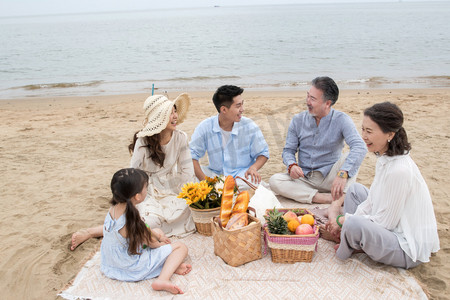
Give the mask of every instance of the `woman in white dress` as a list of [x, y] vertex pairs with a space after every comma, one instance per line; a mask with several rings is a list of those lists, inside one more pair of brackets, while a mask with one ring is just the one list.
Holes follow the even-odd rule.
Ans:
[[362, 126], [362, 136], [369, 151], [377, 154], [376, 172], [370, 190], [360, 184], [356, 183], [349, 188], [344, 203], [344, 215], [338, 215], [336, 222], [327, 223], [327, 229], [338, 234], [339, 243], [335, 246], [337, 258], [344, 260], [350, 257], [354, 252], [364, 252], [375, 261], [389, 265], [408, 269], [429, 261], [431, 254], [439, 251], [439, 241], [436, 221], [431, 198], [427, 185], [418, 168], [409, 154], [411, 147], [408, 141], [406, 131], [402, 126], [403, 122], [403, 115], [401, 111], [395, 104], [385, 102], [374, 105], [365, 110]]
[[[186, 133], [176, 129], [176, 126], [185, 120], [190, 103], [190, 97], [186, 94], [181, 94], [172, 102], [167, 97], [160, 95], [151, 96], [144, 102], [145, 117], [143, 129], [135, 134], [129, 148], [132, 155], [130, 167], [144, 170], [149, 176], [148, 192], [145, 201], [137, 206], [138, 210], [150, 228], [160, 228], [166, 236], [182, 236], [194, 232], [195, 227], [189, 208], [183, 199], [177, 198], [183, 184], [190, 181], [196, 181]], [[92, 237], [101, 237], [103, 234], [102, 225], [78, 231], [72, 235], [71, 251], [75, 249], [80, 244]]]

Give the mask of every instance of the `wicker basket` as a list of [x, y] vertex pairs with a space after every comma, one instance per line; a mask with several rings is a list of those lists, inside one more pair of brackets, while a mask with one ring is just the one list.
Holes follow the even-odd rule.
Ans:
[[262, 258], [261, 247], [261, 223], [257, 218], [248, 214], [249, 222], [247, 226], [241, 228], [230, 230], [225, 230], [218, 222], [218, 217], [214, 217], [212, 220], [214, 247], [214, 253], [223, 259], [225, 263], [231, 266], [236, 267], [251, 261], [252, 261]]
[[199, 233], [206, 236], [212, 236], [212, 227], [211, 218], [219, 215], [220, 211], [220, 207], [209, 209], [197, 209], [190, 207], [189, 208], [191, 209], [192, 215], [196, 228], [198, 232]]
[[[317, 249], [317, 245], [319, 237], [319, 229], [316, 223], [313, 227], [315, 233], [308, 235], [285, 235], [271, 234], [268, 230], [267, 224], [264, 228], [265, 246], [270, 248], [272, 255], [272, 262], [277, 263], [311, 262], [314, 253]], [[303, 212], [297, 215], [309, 214], [313, 215], [308, 209], [298, 209]], [[286, 212], [290, 210], [294, 210], [299, 208], [281, 208], [277, 210], [281, 212]], [[266, 214], [273, 210], [271, 209], [266, 210]]]

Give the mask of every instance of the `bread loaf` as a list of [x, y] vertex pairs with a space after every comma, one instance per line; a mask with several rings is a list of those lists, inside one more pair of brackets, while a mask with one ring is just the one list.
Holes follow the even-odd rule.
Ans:
[[230, 230], [235, 229], [241, 228], [248, 225], [248, 214], [246, 213], [235, 213], [234, 215], [233, 213], [227, 224], [226, 229]]
[[220, 219], [223, 227], [226, 227], [231, 215], [233, 202], [233, 198], [234, 192], [235, 182], [234, 178], [230, 175], [228, 175], [225, 179], [223, 189], [221, 204], [220, 215]]
[[247, 191], [243, 191], [237, 196], [232, 212], [232, 216], [236, 213], [246, 213], [247, 211], [250, 199], [249, 192]]

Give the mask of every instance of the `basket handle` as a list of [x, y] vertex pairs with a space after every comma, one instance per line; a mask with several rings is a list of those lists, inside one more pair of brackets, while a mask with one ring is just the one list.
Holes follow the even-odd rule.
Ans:
[[257, 186], [256, 186], [252, 183], [246, 179], [242, 178], [244, 177], [236, 176], [236, 179], [240, 179], [245, 182], [248, 186], [254, 190], [258, 189], [257, 188]]

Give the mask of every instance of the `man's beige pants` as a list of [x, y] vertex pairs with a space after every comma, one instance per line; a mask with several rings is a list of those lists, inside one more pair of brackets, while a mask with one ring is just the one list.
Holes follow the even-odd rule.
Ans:
[[[333, 166], [328, 175], [324, 178], [321, 172], [317, 171], [311, 171], [303, 177], [296, 179], [291, 178], [288, 173], [279, 173], [275, 174], [270, 178], [269, 183], [271, 190], [276, 193], [287, 198], [303, 203], [312, 203], [313, 198], [317, 192], [324, 193], [330, 193], [331, 191], [332, 184], [345, 160], [348, 155], [348, 152], [342, 154], [340, 158]], [[345, 193], [350, 185], [356, 182], [357, 173], [354, 177], [348, 179], [344, 191]]]

